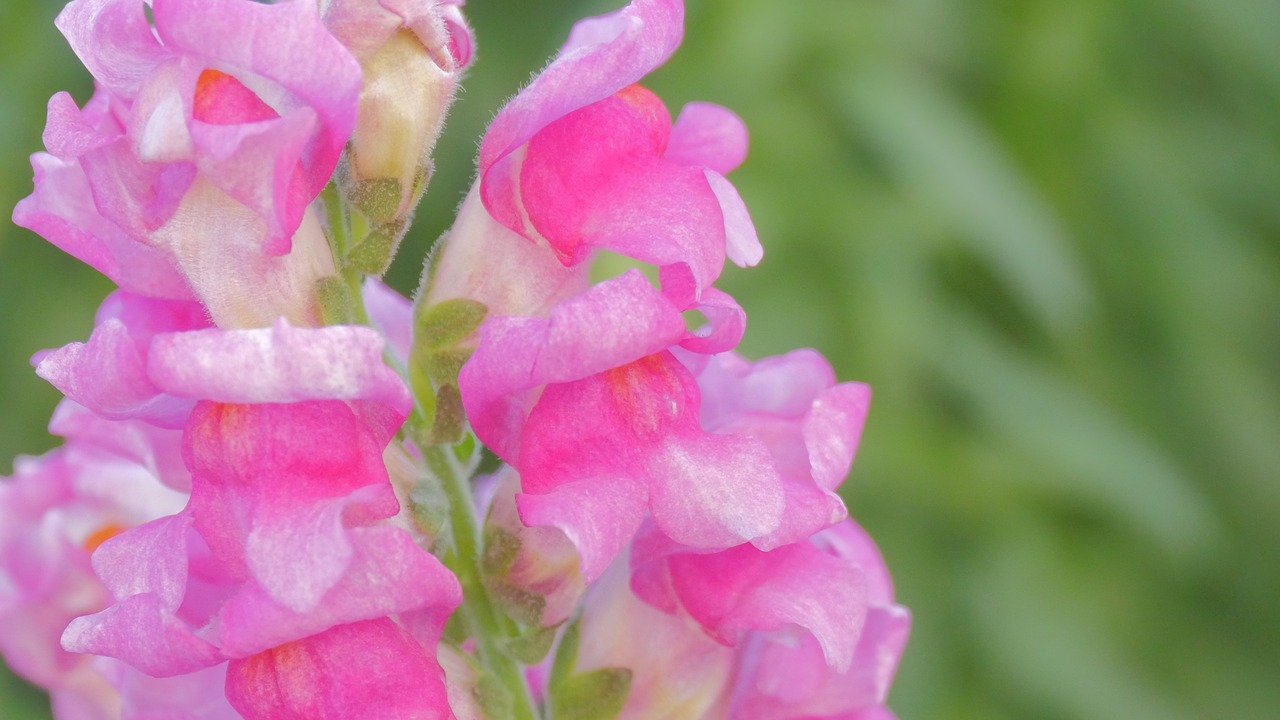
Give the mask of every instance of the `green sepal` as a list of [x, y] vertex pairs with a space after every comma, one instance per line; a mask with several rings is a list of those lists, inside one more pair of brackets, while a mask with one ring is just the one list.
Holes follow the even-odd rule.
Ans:
[[523, 634], [508, 641], [507, 646], [512, 656], [525, 665], [535, 665], [541, 662], [550, 651], [554, 643], [557, 632], [558, 626], [551, 627], [536, 627]]
[[372, 231], [351, 250], [346, 259], [345, 264], [346, 269], [362, 274], [382, 276], [390, 265], [402, 234], [394, 229], [384, 229], [380, 228]]
[[571, 675], [576, 664], [580, 645], [581, 631], [581, 617], [577, 616], [570, 621], [562, 634], [552, 666], [549, 677], [549, 687], [553, 688], [564, 683]]
[[428, 445], [451, 445], [462, 440], [466, 429], [466, 415], [458, 389], [452, 384], [442, 384], [437, 391], [433, 422], [427, 438]]
[[482, 303], [464, 298], [455, 298], [437, 303], [415, 313], [415, 344], [436, 351], [451, 349], [477, 329], [487, 315], [488, 307]]
[[483, 446], [479, 445], [477, 438], [473, 433], [467, 432], [461, 440], [455, 444], [453, 449], [458, 462], [464, 465], [469, 465], [480, 451], [482, 450]]
[[544, 597], [503, 580], [493, 580], [485, 584], [498, 607], [508, 616], [523, 626], [538, 626], [545, 612], [546, 602]]
[[446, 534], [449, 529], [449, 508], [448, 499], [439, 480], [430, 474], [424, 474], [409, 495], [410, 510], [417, 526], [425, 534], [433, 540]]
[[503, 577], [509, 572], [517, 557], [521, 544], [518, 536], [500, 527], [488, 524], [485, 529], [483, 538], [484, 548], [481, 566], [486, 575], [497, 578]]
[[614, 720], [623, 709], [629, 694], [633, 672], [626, 668], [602, 668], [590, 672], [574, 675], [557, 685], [551, 687], [548, 699], [552, 717], [556, 720]]
[[353, 206], [375, 223], [386, 223], [396, 219], [399, 213], [403, 197], [403, 189], [397, 178], [373, 178], [355, 182], [348, 193]]
[[[461, 612], [454, 612], [447, 620], [444, 626], [441, 637], [441, 642], [446, 642], [456, 647], [462, 647], [469, 637], [469, 631], [466, 621]], [[463, 657], [470, 657], [464, 654]]]
[[430, 378], [437, 387], [441, 387], [448, 385], [455, 385], [462, 367], [470, 357], [474, 350], [473, 348], [459, 346], [430, 352], [427, 356], [427, 371]]
[[425, 352], [421, 352], [419, 347], [415, 344], [410, 353], [407, 371], [408, 380], [414, 396], [417, 400], [421, 410], [422, 420], [426, 427], [415, 427], [414, 440], [428, 446], [436, 412], [436, 393], [429, 371], [429, 355]]
[[326, 325], [341, 324], [349, 324], [354, 321], [355, 307], [355, 301], [351, 289], [342, 277], [335, 276], [327, 276], [316, 281], [315, 288], [321, 319]]
[[505, 720], [514, 716], [514, 702], [509, 690], [497, 676], [486, 670], [481, 669], [472, 693], [482, 713], [490, 720]]

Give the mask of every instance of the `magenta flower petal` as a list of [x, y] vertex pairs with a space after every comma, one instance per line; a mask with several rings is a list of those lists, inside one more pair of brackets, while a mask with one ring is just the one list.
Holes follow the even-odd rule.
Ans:
[[708, 555], [680, 554], [668, 560], [673, 583], [684, 609], [723, 642], [734, 644], [748, 631], [774, 631], [791, 624], [805, 629], [817, 639], [827, 662], [840, 673], [848, 669], [853, 661], [856, 644], [867, 614], [867, 582], [859, 566], [836, 559], [805, 542], [763, 552], [747, 545]]
[[[301, 112], [298, 129], [292, 133], [306, 144], [298, 158], [302, 171], [301, 199], [291, 195], [295, 163], [277, 164], [269, 196], [245, 203], [259, 211], [268, 222], [270, 247], [287, 251], [289, 238], [299, 225], [303, 208], [327, 183], [355, 123], [361, 73], [355, 58], [325, 29], [314, 3], [296, 2], [267, 5], [229, 0], [155, 0], [153, 7], [156, 32], [172, 52], [239, 69], [278, 84], [284, 93], [263, 98], [286, 120], [295, 112]], [[232, 189], [242, 172], [233, 164], [209, 169], [211, 179], [235, 198], [238, 194]], [[309, 121], [301, 120], [309, 115], [317, 118], [312, 133]], [[279, 161], [277, 154], [269, 153], [265, 156]]]
[[429, 613], [436, 628], [442, 626], [446, 618], [462, 601], [461, 589], [456, 579], [437, 559], [418, 548], [409, 534], [392, 527], [351, 528], [347, 535], [349, 550], [345, 559], [335, 558], [344, 570], [343, 576], [328, 589], [321, 602], [303, 612], [296, 611], [269, 596], [264, 584], [250, 584], [230, 599], [220, 610], [220, 641], [223, 652], [230, 657], [244, 657], [324, 630], [334, 625], [404, 613]]
[[828, 556], [860, 569], [866, 580], [867, 613], [848, 669], [833, 668], [818, 640], [811, 635], [789, 636], [753, 635], [740, 654], [740, 673], [731, 717], [737, 720], [788, 720], [799, 717], [890, 720], [895, 716], [883, 707], [909, 632], [910, 613], [894, 603], [892, 587], [881, 556], [866, 532], [850, 521], [816, 535], [811, 545]]
[[523, 230], [517, 191], [519, 157], [513, 153], [544, 127], [573, 111], [605, 98], [639, 80], [670, 57], [681, 40], [683, 32], [683, 3], [678, 0], [634, 0], [629, 6], [614, 13], [581, 21], [575, 27], [559, 56], [520, 93], [500, 111], [487, 131], [481, 146], [479, 161], [481, 184], [485, 205], [500, 223], [518, 232]]
[[702, 355], [712, 355], [728, 351], [737, 346], [745, 333], [746, 313], [733, 297], [715, 288], [708, 288], [703, 291], [701, 299], [690, 305], [706, 318], [707, 323], [679, 342], [681, 348]]
[[520, 198], [531, 225], [531, 233], [546, 238], [565, 264], [575, 264], [586, 259], [594, 248], [605, 248], [655, 265], [688, 264], [699, 288], [709, 286], [720, 273], [725, 255], [724, 223], [716, 196], [701, 169], [663, 160], [671, 118], [655, 94], [634, 84], [605, 99], [578, 110], [546, 126], [529, 141], [520, 170]]
[[470, 421], [482, 442], [511, 463], [517, 454], [517, 437], [541, 385], [579, 379], [638, 359], [672, 345], [687, 332], [680, 312], [653, 289], [638, 271], [630, 272], [594, 287], [555, 306], [547, 318], [495, 317], [482, 326], [480, 343], [459, 376], [459, 386]]
[[[574, 483], [591, 482], [591, 506], [630, 507], [635, 500], [637, 483], [647, 490], [647, 501], [657, 524], [676, 541], [702, 548], [723, 548], [764, 537], [777, 527], [783, 507], [782, 486], [770, 463], [767, 448], [749, 437], [707, 434], [697, 425], [698, 392], [693, 378], [669, 353], [660, 353], [580, 380], [546, 386], [524, 425], [517, 465], [525, 494], [544, 494]], [[579, 545], [579, 552], [589, 556], [600, 550]], [[521, 516], [527, 524], [536, 524], [531, 516]], [[609, 553], [616, 551], [616, 543], [609, 543]], [[602, 562], [592, 561], [592, 568], [601, 568]]]
[[435, 647], [425, 648], [406, 630], [387, 618], [336, 626], [324, 632], [229, 664], [227, 679], [227, 695], [233, 706], [248, 720], [346, 720], [359, 717], [439, 719], [452, 718], [444, 685], [444, 674], [435, 657]]

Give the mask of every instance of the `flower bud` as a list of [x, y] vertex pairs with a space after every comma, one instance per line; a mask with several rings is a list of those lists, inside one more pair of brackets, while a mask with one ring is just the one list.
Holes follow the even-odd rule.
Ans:
[[358, 58], [363, 72], [357, 125], [350, 142], [344, 189], [354, 204], [375, 226], [371, 235], [388, 228], [376, 227], [391, 224], [392, 248], [404, 228], [404, 221], [419, 197], [430, 171], [429, 155], [440, 132], [462, 70], [471, 57], [472, 37], [456, 4], [421, 0], [404, 0], [394, 3], [372, 3], [335, 0], [326, 11], [326, 25]]

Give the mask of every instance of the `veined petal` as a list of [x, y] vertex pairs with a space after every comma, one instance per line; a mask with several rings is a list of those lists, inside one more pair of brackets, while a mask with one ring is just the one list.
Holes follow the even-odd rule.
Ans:
[[308, 400], [368, 400], [385, 406], [399, 415], [401, 421], [408, 415], [410, 399], [401, 379], [382, 362], [383, 340], [374, 329], [355, 326], [333, 326], [322, 328], [294, 328], [281, 319], [271, 328], [239, 330], [211, 330], [161, 335], [154, 338], [148, 364], [148, 374], [158, 387], [174, 395], [226, 403], [290, 403]]
[[354, 717], [415, 718], [422, 720], [452, 719], [444, 683], [444, 673], [435, 657], [435, 648], [424, 648], [409, 632], [387, 617], [343, 625], [229, 664], [227, 683], [228, 700], [248, 720], [347, 720]]
[[679, 311], [654, 290], [637, 270], [594, 287], [555, 306], [546, 318], [496, 317], [482, 325], [480, 343], [459, 376], [459, 388], [471, 422], [482, 442], [510, 461], [518, 453], [515, 443], [539, 386], [582, 378], [635, 360], [674, 344], [685, 332], [685, 322]]

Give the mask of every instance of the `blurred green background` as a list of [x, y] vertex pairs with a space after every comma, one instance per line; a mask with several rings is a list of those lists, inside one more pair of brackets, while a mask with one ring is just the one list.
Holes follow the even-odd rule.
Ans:
[[[686, 45], [649, 83], [675, 112], [686, 101], [704, 98], [734, 107], [752, 128], [752, 155], [733, 178], [751, 208], [767, 253], [759, 269], [727, 271], [723, 283], [751, 315], [744, 351], [756, 357], [811, 345], [829, 356], [842, 378], [871, 382], [877, 395], [847, 494], [853, 514], [878, 538], [917, 622], [890, 701], [904, 720], [1275, 718], [1280, 707], [1280, 43], [1280, 3], [1261, 0], [689, 0]], [[24, 230], [0, 228], [0, 398], [0, 462], [52, 446], [43, 426], [58, 397], [26, 365], [31, 352], [86, 337], [108, 283]], [[553, 53], [575, 17], [614, 8], [621, 2], [472, 0], [469, 9], [481, 50], [437, 153], [437, 174], [390, 280], [403, 291], [413, 288], [424, 251], [445, 227], [470, 178], [476, 143], [491, 114]], [[60, 4], [47, 0], [5, 0], [0, 6], [0, 207], [9, 208], [31, 188], [25, 155], [39, 148], [45, 100], [59, 88], [87, 100], [90, 81], [51, 24]], [[6, 674], [0, 682], [0, 717], [47, 718], [42, 698]]]

